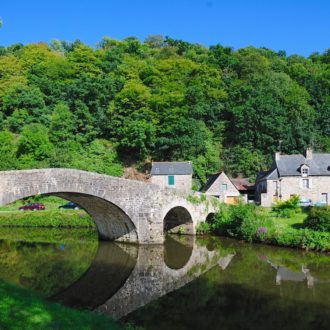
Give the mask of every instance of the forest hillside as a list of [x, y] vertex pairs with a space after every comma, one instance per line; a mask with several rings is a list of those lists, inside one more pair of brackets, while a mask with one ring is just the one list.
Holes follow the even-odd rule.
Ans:
[[143, 43], [132, 36], [121, 41], [105, 37], [94, 49], [78, 41], [71, 43], [59, 41], [26, 45], [18, 44], [0, 48], [0, 170], [52, 167], [65, 167], [89, 170], [112, 175], [122, 175], [124, 166], [137, 166], [141, 171], [146, 161], [155, 160], [160, 161], [189, 160], [193, 162], [196, 181], [202, 184], [210, 173], [222, 169], [232, 176], [242, 175], [254, 178], [259, 170], [269, 167], [274, 152], [280, 148], [283, 153], [300, 153], [309, 145], [316, 150], [330, 152], [330, 49], [323, 54], [313, 53], [308, 58], [297, 55], [287, 56], [285, 51], [276, 52], [270, 49], [249, 47], [236, 50], [219, 44], [209, 47], [160, 36], [150, 36]]

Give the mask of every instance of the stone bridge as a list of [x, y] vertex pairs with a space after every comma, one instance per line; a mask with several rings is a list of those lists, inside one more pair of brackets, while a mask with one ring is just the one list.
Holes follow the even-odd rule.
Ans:
[[0, 206], [5, 205], [24, 198], [36, 195], [54, 195], [76, 203], [89, 213], [96, 224], [100, 239], [145, 244], [164, 243], [164, 233], [168, 231], [174, 232], [179, 231], [186, 234], [195, 234], [197, 224], [214, 214], [216, 199], [194, 192], [186, 193], [170, 188], [163, 189], [155, 185], [137, 181], [103, 175], [95, 173], [71, 169], [40, 169], [36, 170], [0, 171]]

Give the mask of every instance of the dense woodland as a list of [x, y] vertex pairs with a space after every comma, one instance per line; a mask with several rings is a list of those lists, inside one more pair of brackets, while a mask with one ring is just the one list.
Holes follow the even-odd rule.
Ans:
[[269, 49], [249, 47], [237, 50], [219, 45], [208, 47], [160, 36], [150, 36], [143, 43], [132, 36], [121, 41], [105, 38], [94, 49], [78, 41], [73, 43], [54, 41], [50, 44], [44, 43], [23, 45], [19, 44], [0, 48], [0, 170], [52, 167], [65, 167], [89, 170], [112, 175], [121, 175], [124, 167], [134, 165], [141, 169], [146, 162], [152, 159], [157, 161], [192, 160], [197, 181], [204, 183], [208, 174], [223, 168], [233, 176], [241, 175], [254, 177], [258, 170], [269, 167], [273, 153], [280, 148], [282, 152], [291, 153], [302, 152], [308, 145], [319, 151], [330, 151], [330, 49], [323, 54], [315, 53], [306, 58], [298, 55], [286, 56], [285, 51], [276, 52]]

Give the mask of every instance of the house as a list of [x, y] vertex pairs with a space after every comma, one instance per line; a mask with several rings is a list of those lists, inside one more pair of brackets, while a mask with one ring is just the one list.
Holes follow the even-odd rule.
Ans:
[[245, 202], [252, 199], [253, 201], [253, 193], [254, 189], [253, 184], [249, 183], [248, 179], [244, 178], [229, 178], [224, 172], [220, 172], [210, 176], [203, 190], [205, 194], [214, 196], [218, 198], [223, 202], [229, 204], [237, 204], [240, 198]]
[[163, 188], [167, 187], [179, 189], [185, 191], [190, 191], [192, 188], [192, 172], [193, 174], [192, 166], [192, 162], [188, 161], [189, 162], [152, 162], [150, 182], [158, 185]]
[[256, 202], [262, 206], [268, 207], [279, 200], [287, 200], [293, 195], [299, 195], [301, 199], [310, 199], [312, 203], [321, 202], [329, 206], [330, 182], [330, 153], [313, 153], [312, 149], [307, 149], [304, 155], [300, 154], [288, 155], [283, 155], [278, 152], [275, 154], [275, 158], [270, 170], [258, 174], [256, 182]]

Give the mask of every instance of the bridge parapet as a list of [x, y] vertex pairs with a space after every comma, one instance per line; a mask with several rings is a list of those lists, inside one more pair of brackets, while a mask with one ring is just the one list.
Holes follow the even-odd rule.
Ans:
[[[82, 206], [92, 217], [96, 224], [101, 239], [106, 239], [145, 244], [163, 243], [165, 223], [167, 221], [175, 228], [185, 228], [187, 234], [194, 234], [198, 223], [205, 220], [208, 214], [215, 211], [214, 204], [211, 197], [192, 192], [188, 194], [171, 188], [162, 189], [156, 185], [84, 171], [71, 169], [39, 169], [34, 170], [4, 171], [0, 172], [0, 205], [5, 205], [24, 198], [36, 195], [55, 195], [75, 202]], [[182, 216], [181, 221], [174, 218]], [[179, 226], [174, 226], [176, 220]]]

